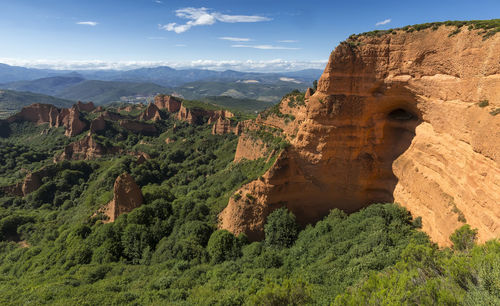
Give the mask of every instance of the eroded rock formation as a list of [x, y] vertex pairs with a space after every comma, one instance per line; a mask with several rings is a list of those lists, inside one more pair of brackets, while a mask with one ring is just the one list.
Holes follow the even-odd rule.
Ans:
[[116, 147], [107, 147], [99, 143], [89, 134], [80, 140], [67, 145], [62, 153], [54, 158], [55, 162], [66, 160], [87, 160], [94, 159], [102, 157], [106, 155], [115, 154], [120, 152], [120, 148]]
[[[338, 208], [351, 212], [376, 202], [396, 202], [408, 208], [414, 217], [423, 216], [423, 230], [441, 245], [449, 245], [448, 235], [465, 222], [479, 229], [479, 240], [483, 241], [500, 236], [500, 117], [490, 114], [491, 110], [500, 108], [500, 34], [483, 40], [480, 31], [463, 29], [453, 36], [454, 27], [441, 26], [436, 30], [429, 29], [411, 32], [400, 31], [380, 36], [362, 36], [339, 45], [332, 54], [318, 85], [318, 89], [307, 101], [303, 112], [297, 113], [290, 128], [282, 124], [288, 116], [275, 115], [262, 119], [262, 123], [283, 127], [285, 136], [290, 140], [291, 146], [280, 154], [276, 162], [262, 178], [243, 186], [239, 192], [243, 197], [233, 197], [220, 216], [220, 226], [237, 234], [244, 231], [253, 240], [263, 238], [263, 225], [268, 214], [274, 209], [284, 206], [293, 211], [302, 225], [319, 220], [333, 208]], [[489, 101], [489, 107], [479, 107], [478, 102]], [[244, 197], [248, 192], [253, 197]]]
[[165, 109], [169, 112], [172, 113], [177, 112], [179, 111], [181, 106], [181, 102], [179, 99], [169, 95], [159, 95], [155, 97], [155, 101], [154, 104], [160, 109]]
[[154, 104], [152, 104], [150, 103], [146, 109], [144, 111], [139, 117], [139, 120], [149, 121], [150, 120], [156, 121], [162, 119], [162, 117], [158, 107]]
[[[80, 119], [80, 113], [78, 109], [79, 108], [78, 103], [71, 108], [67, 108], [59, 109], [53, 105], [36, 103], [23, 108], [20, 112], [12, 116], [8, 120], [8, 122], [21, 121], [25, 121], [32, 122], [36, 124], [43, 124], [48, 123], [50, 127], [55, 127], [64, 126], [66, 130], [65, 135], [69, 137], [75, 136], [79, 134], [87, 128], [87, 124]], [[80, 106], [84, 108], [88, 108], [88, 104], [80, 103]]]
[[143, 201], [143, 196], [140, 188], [133, 179], [128, 173], [124, 173], [118, 177], [114, 184], [113, 195], [114, 195], [113, 199], [101, 212], [105, 214], [108, 218], [107, 222], [114, 222], [117, 217], [124, 213], [127, 213], [138, 207], [142, 205]]
[[119, 121], [119, 125], [127, 130], [146, 135], [151, 135], [156, 134], [157, 130], [155, 126], [152, 124], [131, 120], [124, 119]]
[[79, 111], [92, 112], [95, 108], [95, 106], [93, 102], [83, 103], [85, 102], [78, 101], [75, 105], [76, 107]]
[[65, 135], [69, 137], [75, 136], [79, 134], [87, 128], [87, 123], [86, 123], [80, 119], [80, 112], [75, 106], [69, 109], [62, 109], [58, 117], [57, 121], [56, 126], [60, 126], [61, 125], [65, 127]]
[[90, 129], [89, 130], [90, 134], [98, 132], [104, 130], [106, 127], [106, 122], [103, 115], [102, 117], [102, 115], [92, 121], [90, 125]]

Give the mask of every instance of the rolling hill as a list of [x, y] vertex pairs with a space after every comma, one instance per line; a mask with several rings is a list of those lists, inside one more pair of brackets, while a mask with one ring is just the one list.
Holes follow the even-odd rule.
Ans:
[[66, 88], [56, 94], [56, 96], [65, 99], [87, 101], [92, 101], [97, 104], [103, 104], [113, 102], [120, 101], [122, 97], [129, 97], [140, 96], [144, 97], [149, 96], [153, 96], [159, 93], [166, 93], [169, 89], [155, 84], [149, 83], [116, 82], [108, 81], [88, 80]]
[[28, 92], [21, 92], [9, 90], [0, 90], [0, 118], [4, 118], [15, 112], [19, 110], [23, 107], [31, 104], [36, 103], [52, 104], [59, 107], [70, 107], [74, 102], [68, 100], [45, 95]]

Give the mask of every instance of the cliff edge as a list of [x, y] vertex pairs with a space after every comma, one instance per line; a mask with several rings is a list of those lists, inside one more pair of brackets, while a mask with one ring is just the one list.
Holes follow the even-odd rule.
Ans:
[[[275, 163], [263, 177], [242, 187], [237, 193], [252, 196], [232, 197], [220, 217], [219, 226], [236, 234], [244, 232], [253, 240], [263, 239], [263, 225], [268, 214], [274, 209], [285, 206], [293, 212], [302, 225], [318, 221], [334, 207], [351, 213], [376, 202], [396, 202], [406, 207], [414, 217], [422, 216], [423, 228], [433, 240], [441, 245], [449, 245], [448, 236], [465, 222], [478, 229], [480, 242], [500, 236], [500, 143], [500, 105], [500, 35], [494, 33], [485, 37], [483, 30], [463, 27], [459, 31], [453, 26], [443, 25], [420, 30], [394, 30], [383, 34], [354, 36], [339, 45], [332, 53], [314, 94], [305, 100], [304, 108], [293, 116], [293, 122], [283, 129], [284, 136], [290, 141], [290, 146], [280, 154]], [[270, 124], [270, 120], [264, 120], [263, 124]], [[282, 101], [280, 109], [286, 108]]]

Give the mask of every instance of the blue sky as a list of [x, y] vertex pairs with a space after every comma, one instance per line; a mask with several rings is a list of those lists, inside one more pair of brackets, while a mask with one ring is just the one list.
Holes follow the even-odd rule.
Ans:
[[72, 69], [109, 68], [125, 69], [146, 66], [168, 65], [176, 68], [187, 67], [257, 71], [273, 71], [296, 70], [307, 68], [322, 68], [335, 46], [351, 34], [378, 29], [383, 29], [433, 21], [481, 19], [500, 18], [500, 0], [450, 1], [446, 0], [390, 1], [284, 1], [238, 0], [222, 1], [126, 0], [114, 1], [70, 0], [0, 0], [0, 62], [33, 67], [68, 68]]

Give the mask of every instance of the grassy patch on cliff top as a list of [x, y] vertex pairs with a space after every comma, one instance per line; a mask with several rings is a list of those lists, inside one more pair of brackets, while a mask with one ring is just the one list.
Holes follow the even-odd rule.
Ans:
[[403, 31], [411, 33], [411, 32], [424, 30], [430, 28], [433, 30], [437, 30], [440, 26], [453, 26], [457, 29], [448, 35], [451, 36], [458, 34], [461, 30], [462, 27], [466, 26], [470, 30], [483, 30], [479, 32], [483, 37], [485, 39], [491, 37], [500, 31], [500, 19], [492, 19], [490, 20], [481, 20], [459, 21], [452, 21], [436, 22], [413, 25], [409, 25], [404, 27], [385, 30], [376, 30], [368, 32], [357, 34], [351, 35], [347, 41], [350, 42], [354, 41], [360, 37], [367, 36], [375, 36], [380, 37], [384, 35], [391, 34], [396, 34], [397, 31]]

